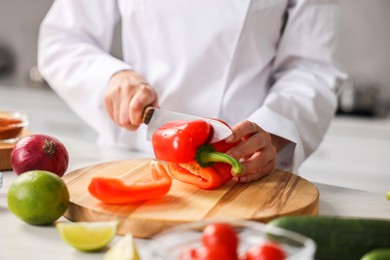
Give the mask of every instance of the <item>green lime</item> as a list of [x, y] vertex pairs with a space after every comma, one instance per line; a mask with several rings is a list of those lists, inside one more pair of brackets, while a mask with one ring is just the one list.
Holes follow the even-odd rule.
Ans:
[[35, 225], [44, 225], [52, 223], [60, 217], [65, 212], [69, 205], [69, 193], [65, 183], [60, 177], [53, 173], [47, 171], [35, 170], [20, 174], [16, 180], [12, 183], [8, 192], [8, 207], [12, 213], [27, 223]]

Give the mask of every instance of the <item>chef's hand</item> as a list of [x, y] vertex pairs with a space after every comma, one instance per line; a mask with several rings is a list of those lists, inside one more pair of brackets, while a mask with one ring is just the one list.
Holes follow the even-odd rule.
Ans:
[[107, 89], [105, 90], [104, 99], [106, 110], [115, 123], [130, 130], [136, 130], [142, 122], [142, 113], [145, 106], [152, 104], [153, 106], [157, 106], [157, 101], [158, 97], [156, 92], [146, 81], [140, 74], [132, 70], [123, 70], [113, 75], [110, 80]]
[[226, 153], [237, 159], [239, 159], [243, 167], [243, 171], [242, 175], [235, 175], [238, 179], [239, 182], [245, 183], [257, 180], [271, 173], [275, 167], [276, 155], [278, 150], [279, 150], [289, 142], [287, 140], [270, 134], [254, 123], [249, 121], [243, 121], [232, 127], [232, 135], [226, 139], [226, 142], [234, 142], [242, 140], [242, 142], [227, 151]]

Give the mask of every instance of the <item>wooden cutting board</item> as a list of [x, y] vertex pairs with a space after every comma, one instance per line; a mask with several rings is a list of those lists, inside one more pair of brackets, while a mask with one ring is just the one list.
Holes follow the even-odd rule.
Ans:
[[92, 177], [99, 176], [119, 177], [129, 182], [141, 178], [149, 177], [149, 163], [151, 159], [144, 158], [127, 160], [108, 162], [85, 167], [66, 174], [63, 178], [68, 187], [70, 194], [70, 205], [64, 216], [72, 221], [84, 221], [91, 222], [96, 221], [119, 220], [120, 224], [118, 234], [122, 235], [128, 232], [139, 238], [149, 238], [162, 231], [174, 225], [211, 218], [235, 218], [267, 222], [278, 216], [298, 214], [311, 215], [316, 215], [318, 211], [319, 192], [317, 188], [310, 182], [296, 175], [276, 169], [272, 174], [258, 181], [247, 184], [237, 183], [233, 180], [216, 190], [201, 190], [192, 185], [174, 180], [170, 191], [162, 199], [142, 202], [126, 205], [107, 205], [92, 197], [87, 189]]

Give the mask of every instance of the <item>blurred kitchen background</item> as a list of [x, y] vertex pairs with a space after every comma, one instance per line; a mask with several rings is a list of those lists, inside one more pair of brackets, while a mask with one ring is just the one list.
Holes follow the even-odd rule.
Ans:
[[[340, 96], [340, 113], [358, 113], [376, 116], [382, 116], [389, 106], [390, 94], [390, 19], [388, 15], [390, 8], [390, 0], [341, 0], [342, 12], [340, 24], [340, 46], [339, 59], [350, 75], [350, 79], [346, 84], [345, 90]], [[4, 85], [37, 88], [45, 85], [36, 68], [36, 60], [37, 38], [40, 23], [53, 1], [49, 0], [0, 0], [0, 82]], [[112, 51], [114, 55], [121, 56], [119, 39], [120, 35], [118, 28]]]
[[[326, 137], [319, 149], [301, 168], [301, 174], [314, 181], [329, 182], [355, 188], [383, 192], [383, 188], [378, 190], [378, 183], [388, 183], [390, 189], [389, 159], [390, 151], [390, 118], [388, 112], [390, 105], [390, 0], [340, 0], [342, 9], [340, 25], [340, 50], [338, 55], [341, 65], [346, 69], [350, 76], [340, 95], [339, 109]], [[75, 136], [90, 140], [95, 140], [95, 133], [71, 111], [67, 107], [44, 82], [36, 68], [37, 40], [40, 23], [53, 2], [52, 0], [0, 0], [0, 109], [28, 110], [33, 118], [30, 131], [45, 131], [53, 134]], [[121, 28], [118, 28], [111, 53], [117, 56], [121, 56], [119, 34]], [[358, 180], [353, 178], [358, 174], [362, 177]]]

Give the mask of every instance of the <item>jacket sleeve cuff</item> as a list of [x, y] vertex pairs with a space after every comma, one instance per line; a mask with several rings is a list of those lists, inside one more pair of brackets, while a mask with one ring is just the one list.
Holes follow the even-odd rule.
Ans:
[[304, 152], [301, 145], [300, 146], [301, 141], [297, 130], [294, 123], [289, 119], [279, 114], [266, 106], [263, 106], [248, 118], [248, 120], [256, 123], [266, 131], [290, 141], [289, 143], [278, 152], [276, 160], [276, 168], [287, 171], [292, 172], [296, 172], [300, 164], [304, 161], [305, 157]]

